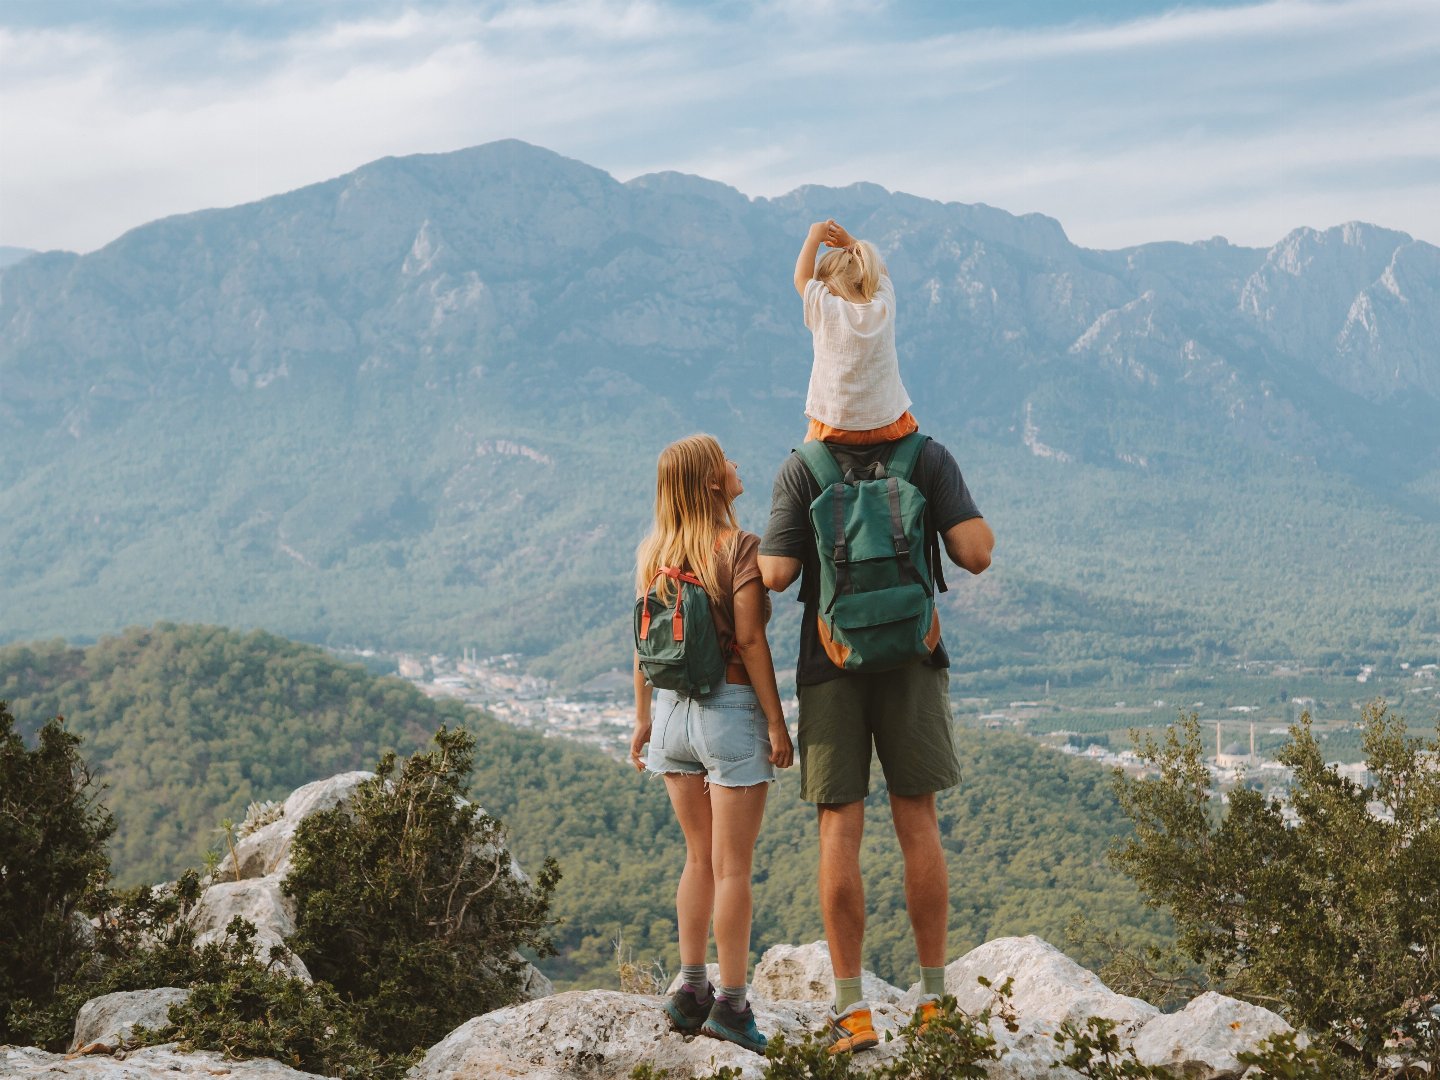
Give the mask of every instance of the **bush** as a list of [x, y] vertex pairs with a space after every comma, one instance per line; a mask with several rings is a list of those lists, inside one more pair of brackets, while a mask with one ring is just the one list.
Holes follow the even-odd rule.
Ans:
[[1289, 823], [1283, 806], [1243, 787], [1232, 790], [1223, 814], [1213, 804], [1195, 715], [1169, 730], [1162, 745], [1148, 737], [1140, 742], [1140, 756], [1160, 772], [1155, 778], [1116, 781], [1120, 804], [1135, 826], [1135, 836], [1117, 849], [1114, 861], [1137, 881], [1150, 903], [1170, 910], [1183, 949], [1234, 995], [1276, 1008], [1293, 1023], [1317, 1034], [1331, 1049], [1374, 1072], [1390, 1054], [1440, 1072], [1440, 1026], [1432, 1013], [1440, 980], [1440, 740], [1407, 739], [1403, 722], [1378, 702], [1365, 711], [1364, 749], [1375, 786], [1365, 790], [1326, 766], [1305, 714], [1277, 757], [1293, 769]]
[[553, 952], [547, 933], [550, 900], [560, 872], [549, 859], [533, 884], [520, 876], [503, 844], [502, 826], [462, 798], [472, 765], [473, 736], [443, 727], [435, 735], [435, 749], [412, 756], [397, 770], [393, 753], [380, 760], [375, 777], [359, 786], [348, 807], [315, 814], [300, 825], [293, 846], [294, 866], [283, 887], [298, 902], [297, 932], [290, 942], [316, 979], [328, 982], [355, 1012], [368, 1044], [388, 1053], [403, 1053], [432, 1043], [470, 1017], [520, 1000], [527, 963], [517, 950], [528, 947], [543, 956]]
[[351, 1080], [399, 1080], [413, 1062], [413, 1055], [384, 1054], [367, 1045], [353, 1014], [332, 988], [322, 983], [309, 985], [275, 968], [282, 955], [274, 948], [268, 962], [259, 961], [254, 952], [254, 927], [238, 917], [232, 921], [223, 940], [209, 943], [199, 951], [204, 977], [192, 986], [189, 999], [170, 1008], [171, 1030], [139, 1033], [143, 1041], [176, 1038], [182, 1050], [205, 1049], [219, 1051], [232, 1058], [268, 1057], [300, 1070]]
[[95, 908], [95, 897], [109, 876], [105, 844], [115, 829], [111, 815], [97, 801], [99, 789], [78, 753], [79, 737], [65, 729], [63, 719], [49, 720], [39, 731], [35, 750], [27, 750], [5, 702], [0, 702], [0, 1044], [19, 1038], [25, 1027], [16, 1027], [12, 1015], [18, 1005], [25, 1011], [46, 1007], [85, 961], [90, 949], [84, 913]]

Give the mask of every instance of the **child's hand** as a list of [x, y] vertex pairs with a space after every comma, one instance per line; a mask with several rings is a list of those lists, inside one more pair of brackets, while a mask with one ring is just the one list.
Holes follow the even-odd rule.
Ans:
[[825, 223], [826, 229], [823, 239], [827, 246], [834, 248], [852, 248], [857, 241], [842, 227], [832, 219]]

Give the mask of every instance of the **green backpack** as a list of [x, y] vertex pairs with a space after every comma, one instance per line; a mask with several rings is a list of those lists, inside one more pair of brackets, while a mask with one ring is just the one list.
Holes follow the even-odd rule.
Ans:
[[[661, 567], [652, 578], [644, 593], [636, 602], [634, 616], [635, 645], [640, 667], [653, 686], [687, 697], [706, 695], [725, 681], [726, 662], [719, 645], [708, 596], [699, 578], [676, 567]], [[655, 582], [662, 576], [671, 578], [676, 585], [667, 603], [653, 593]]]
[[808, 510], [819, 557], [819, 633], [822, 646], [833, 663], [846, 671], [884, 671], [929, 657], [940, 640], [940, 626], [934, 600], [935, 590], [945, 591], [936, 537], [930, 533], [931, 557], [927, 559], [926, 500], [909, 480], [928, 436], [915, 433], [898, 440], [888, 461], [843, 474], [832, 453], [822, 441], [806, 442], [796, 451], [822, 490]]

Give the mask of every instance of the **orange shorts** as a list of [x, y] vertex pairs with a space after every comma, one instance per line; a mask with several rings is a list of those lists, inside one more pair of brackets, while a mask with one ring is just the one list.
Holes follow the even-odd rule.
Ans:
[[899, 439], [918, 430], [918, 422], [908, 410], [897, 419], [884, 427], [861, 430], [850, 430], [832, 427], [812, 418], [810, 419], [805, 442], [816, 441], [832, 442], [847, 445], [874, 445]]

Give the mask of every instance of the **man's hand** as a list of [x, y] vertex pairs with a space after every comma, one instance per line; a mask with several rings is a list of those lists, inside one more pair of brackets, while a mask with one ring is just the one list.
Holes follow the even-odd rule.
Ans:
[[794, 747], [788, 730], [783, 717], [777, 721], [769, 721], [767, 725], [769, 739], [772, 749], [769, 760], [777, 767], [782, 769], [791, 767], [794, 760]]

